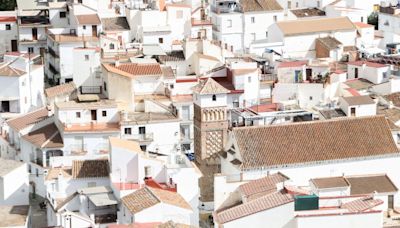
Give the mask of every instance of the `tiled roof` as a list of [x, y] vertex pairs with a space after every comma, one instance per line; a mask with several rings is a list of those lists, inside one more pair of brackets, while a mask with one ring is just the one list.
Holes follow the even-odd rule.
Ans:
[[70, 94], [76, 91], [76, 87], [74, 82], [69, 82], [71, 83], [67, 83], [59, 85], [45, 89], [45, 95], [49, 98], [51, 98], [55, 97], [59, 95]]
[[195, 228], [195, 227], [190, 225], [179, 223], [174, 222], [170, 220], [166, 222], [158, 225], [154, 228]]
[[311, 180], [316, 187], [320, 189], [330, 188], [334, 188], [349, 187], [349, 184], [344, 177], [328, 177], [326, 178], [317, 178], [311, 179]]
[[276, 0], [241, 0], [240, 2], [243, 12], [263, 11], [277, 11], [284, 10]]
[[84, 15], [76, 15], [76, 17], [78, 24], [83, 25], [97, 25], [101, 24], [101, 22], [99, 16], [96, 14], [88, 14]]
[[168, 66], [164, 66], [161, 68], [163, 76], [166, 79], [175, 79], [175, 74], [172, 68], [173, 67]]
[[35, 111], [28, 113], [24, 115], [7, 121], [7, 124], [12, 128], [17, 131], [19, 131], [31, 125], [35, 124], [48, 118], [49, 118], [47, 108], [42, 108]]
[[159, 189], [148, 187], [144, 187], [126, 196], [121, 199], [122, 203], [128, 208], [128, 210], [134, 214], [138, 213], [143, 210], [151, 207], [159, 203], [163, 202], [163, 203], [172, 205], [189, 210], [192, 210], [189, 204], [185, 201], [181, 195], [175, 192]]
[[133, 152], [140, 153], [142, 153], [142, 151], [138, 142], [129, 140], [125, 140], [118, 138], [114, 137], [110, 137], [109, 139], [111, 147], [117, 147], [129, 150]]
[[371, 197], [367, 197], [363, 198], [345, 203], [340, 207], [348, 210], [351, 212], [362, 212], [375, 207], [379, 205], [383, 204], [383, 201], [379, 199], [374, 199]]
[[237, 144], [236, 150], [239, 151], [242, 162], [241, 169], [252, 169], [256, 168], [315, 162], [344, 159], [361, 158], [376, 156], [396, 156], [400, 155], [386, 120], [384, 116], [371, 116], [373, 117], [351, 118], [340, 118], [332, 120], [306, 122], [300, 123], [269, 126], [233, 128], [232, 135]]
[[328, 37], [321, 38], [317, 38], [316, 41], [319, 42], [327, 48], [325, 49], [332, 50], [333, 50], [339, 47], [343, 44], [335, 38], [334, 37], [326, 36]]
[[162, 75], [163, 73], [161, 68], [159, 64], [149, 63], [143, 64], [131, 63], [127, 63], [125, 64], [121, 64], [118, 66], [113, 65], [109, 64], [103, 64], [104, 67], [109, 71], [129, 77], [142, 76], [143, 76], [150, 75], [148, 76], [157, 75]]
[[384, 193], [389, 193], [396, 192], [399, 190], [398, 189], [387, 175], [383, 174], [384, 175], [370, 175], [366, 176], [350, 177], [346, 177], [346, 180], [350, 183], [351, 187], [351, 195], [368, 194], [375, 193], [373, 192]]
[[301, 67], [305, 65], [307, 65], [308, 61], [292, 61], [288, 62], [283, 62], [279, 63], [278, 68], [282, 68], [297, 67]]
[[229, 93], [229, 90], [226, 89], [218, 83], [212, 78], [208, 78], [205, 80], [201, 80], [197, 86], [195, 86], [193, 90], [198, 93], [202, 95], [211, 94], [220, 94]]
[[385, 100], [386, 100], [393, 103], [394, 106], [399, 107], [400, 107], [400, 92], [395, 92], [397, 93], [393, 93], [383, 96]]
[[102, 23], [102, 28], [103, 26], [104, 31], [119, 31], [130, 30], [130, 27], [126, 17], [114, 17], [112, 18], [105, 18], [101, 19]]
[[289, 180], [289, 178], [281, 173], [279, 172], [259, 179], [253, 180], [247, 183], [243, 184], [238, 187], [239, 190], [242, 194], [245, 197], [264, 192], [265, 193], [269, 193], [272, 191], [276, 191], [277, 189], [276, 185], [279, 183], [285, 182], [285, 181]]
[[56, 125], [53, 123], [31, 132], [21, 137], [25, 140], [31, 143], [39, 148], [62, 148], [63, 146], [63, 141], [61, 136]]
[[373, 25], [361, 22], [353, 22], [356, 27], [359, 28], [372, 28], [375, 26]]
[[301, 20], [283, 21], [276, 23], [282, 32], [285, 36], [289, 36], [305, 34], [314, 33], [328, 32], [337, 31], [345, 31], [356, 30], [354, 25], [348, 17], [339, 17], [335, 18], [325, 18], [307, 19]]
[[72, 172], [71, 168], [63, 168], [57, 167], [49, 169], [46, 177], [46, 181], [54, 180], [57, 179], [59, 174], [61, 173], [61, 175], [65, 178], [70, 178], [72, 175], [71, 171]]
[[361, 66], [365, 64], [365, 65], [369, 67], [377, 68], [388, 67], [384, 64], [378, 63], [366, 61], [355, 61], [351, 62], [348, 62], [348, 65]]
[[15, 68], [11, 66], [7, 63], [6, 63], [0, 66], [0, 76], [13, 77], [13, 76], [16, 77], [24, 75], [26, 72], [23, 71]]
[[95, 160], [74, 160], [72, 164], [72, 175], [73, 179], [82, 178], [95, 178], [108, 177], [109, 175], [109, 164], [108, 160], [104, 159], [99, 159]]
[[376, 104], [375, 103], [374, 101], [370, 96], [366, 95], [364, 96], [356, 96], [342, 97], [343, 100], [347, 102], [349, 106], [360, 105]]
[[273, 208], [292, 202], [293, 202], [293, 198], [291, 195], [280, 192], [274, 192], [276, 193], [269, 194], [250, 201], [228, 209], [217, 212], [215, 217], [219, 224], [223, 224], [243, 217]]

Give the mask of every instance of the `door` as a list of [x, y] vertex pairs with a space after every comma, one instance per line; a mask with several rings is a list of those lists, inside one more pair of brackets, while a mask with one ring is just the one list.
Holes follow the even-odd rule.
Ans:
[[355, 78], [358, 78], [358, 68], [355, 68], [354, 71]]
[[91, 110], [91, 120], [93, 121], [97, 121], [97, 110]]
[[92, 36], [97, 37], [97, 25], [92, 25]]
[[139, 129], [139, 139], [142, 140], [146, 140], [146, 131], [145, 127], [139, 127], [138, 131]]
[[312, 79], [312, 69], [306, 69], [306, 79], [307, 81], [311, 81]]
[[40, 47], [40, 55], [43, 59], [45, 56], [45, 51], [46, 51], [44, 47]]
[[3, 112], [9, 112], [10, 110], [10, 102], [8, 101], [2, 101], [1, 104], [1, 109], [0, 111]]
[[295, 72], [295, 83], [299, 83], [300, 81], [300, 77], [301, 71], [297, 70]]
[[38, 37], [37, 28], [32, 28], [32, 38], [33, 40], [37, 40]]
[[17, 52], [18, 51], [18, 47], [17, 40], [11, 40], [11, 51], [13, 52]]

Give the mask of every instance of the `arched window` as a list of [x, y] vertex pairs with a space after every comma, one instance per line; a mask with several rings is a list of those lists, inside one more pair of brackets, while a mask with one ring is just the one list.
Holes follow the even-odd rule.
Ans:
[[109, 44], [109, 49], [113, 50], [115, 47], [116, 46], [112, 43]]
[[216, 101], [216, 95], [212, 95], [212, 101]]

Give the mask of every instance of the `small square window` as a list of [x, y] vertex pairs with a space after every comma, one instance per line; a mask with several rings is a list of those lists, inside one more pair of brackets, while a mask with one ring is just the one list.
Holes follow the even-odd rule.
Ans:
[[217, 97], [216, 99], [216, 95], [212, 95], [212, 101], [216, 101]]
[[266, 38], [268, 38], [268, 32], [266, 32]]
[[28, 47], [28, 53], [33, 53], [34, 52], [34, 48], [32, 47]]
[[274, 22], [277, 22], [277, 16], [275, 14], [273, 17]]
[[251, 17], [251, 23], [255, 23], [255, 17]]
[[86, 29], [86, 25], [83, 25], [83, 29], [85, 30]]
[[66, 18], [66, 12], [60, 12], [59, 15], [60, 18]]
[[125, 128], [124, 130], [124, 134], [127, 135], [131, 135], [132, 133], [132, 129], [130, 128]]
[[163, 38], [159, 38], [159, 43], [162, 44], [163, 42]]
[[88, 61], [89, 59], [89, 55], [85, 55], [85, 61]]
[[81, 118], [81, 112], [76, 112], [76, 118]]
[[310, 101], [314, 99], [313, 98], [311, 95], [309, 98]]
[[251, 83], [251, 76], [249, 76], [248, 79], [248, 83]]
[[102, 111], [102, 116], [105, 117], [107, 116], [107, 111]]
[[6, 24], [5, 26], [6, 30], [11, 30], [11, 25], [10, 24]]

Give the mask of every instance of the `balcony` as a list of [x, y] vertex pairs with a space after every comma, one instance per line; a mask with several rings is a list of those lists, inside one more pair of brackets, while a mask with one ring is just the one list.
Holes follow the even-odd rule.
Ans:
[[261, 74], [260, 77], [260, 82], [264, 84], [264, 83], [267, 84], [271, 84], [276, 82], [277, 80], [277, 75], [275, 74]]
[[137, 134], [125, 135], [126, 140], [127, 139], [136, 141], [141, 142], [152, 142], [153, 140], [153, 133], [148, 133], [144, 134]]
[[73, 155], [83, 155], [87, 154], [87, 145], [85, 144], [72, 144], [69, 149], [70, 149], [70, 154]]
[[44, 16], [24, 16], [19, 18], [19, 25], [22, 27], [43, 27], [50, 26], [50, 21], [48, 17]]

